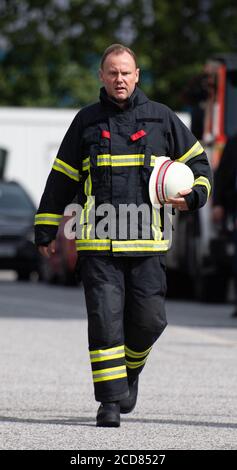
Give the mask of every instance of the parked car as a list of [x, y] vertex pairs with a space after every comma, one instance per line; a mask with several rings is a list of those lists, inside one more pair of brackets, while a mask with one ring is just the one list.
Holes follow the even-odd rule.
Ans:
[[0, 269], [14, 270], [17, 272], [19, 280], [28, 280], [32, 271], [39, 271], [39, 257], [38, 252], [34, 244], [34, 233], [33, 229], [34, 217], [36, 209], [30, 197], [19, 183], [15, 182], [9, 182], [2, 180], [0, 182]]

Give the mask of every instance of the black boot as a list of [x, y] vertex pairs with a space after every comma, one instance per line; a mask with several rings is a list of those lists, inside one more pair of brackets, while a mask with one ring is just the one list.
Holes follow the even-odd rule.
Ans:
[[101, 403], [97, 413], [97, 417], [96, 426], [99, 427], [119, 427], [120, 425], [120, 407], [119, 402], [109, 402], [105, 403]]
[[138, 391], [138, 375], [134, 380], [134, 381], [129, 384], [129, 397], [124, 399], [120, 401], [120, 412], [124, 414], [129, 413], [134, 409], [136, 404]]

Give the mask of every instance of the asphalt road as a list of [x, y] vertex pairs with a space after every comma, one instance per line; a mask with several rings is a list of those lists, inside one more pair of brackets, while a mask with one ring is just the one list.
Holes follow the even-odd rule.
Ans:
[[131, 414], [122, 416], [121, 428], [95, 428], [95, 417], [98, 405], [94, 400], [87, 343], [87, 326], [83, 288], [64, 288], [35, 284], [0, 281], [0, 449], [98, 449], [133, 450], [186, 449], [236, 449], [237, 435], [237, 394], [236, 390], [237, 348], [237, 320], [230, 317], [231, 305], [207, 305], [189, 302], [167, 301], [167, 315], [169, 324], [159, 341], [154, 346], [141, 377], [137, 407]]

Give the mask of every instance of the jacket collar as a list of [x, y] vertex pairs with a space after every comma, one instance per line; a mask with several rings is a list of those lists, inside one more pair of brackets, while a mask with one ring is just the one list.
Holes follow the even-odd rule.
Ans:
[[127, 107], [123, 109], [120, 108], [117, 103], [113, 98], [109, 97], [104, 87], [103, 86], [100, 90], [100, 98], [101, 104], [105, 105], [112, 108], [116, 108], [118, 110], [123, 111], [134, 108], [135, 107], [145, 103], [149, 100], [140, 88], [136, 86], [131, 96], [128, 98], [127, 103]]

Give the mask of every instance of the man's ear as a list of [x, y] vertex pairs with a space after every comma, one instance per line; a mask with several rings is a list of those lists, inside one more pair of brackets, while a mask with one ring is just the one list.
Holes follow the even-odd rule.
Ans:
[[134, 83], [138, 83], [139, 80], [140, 70], [138, 67], [136, 70], [136, 82]]

